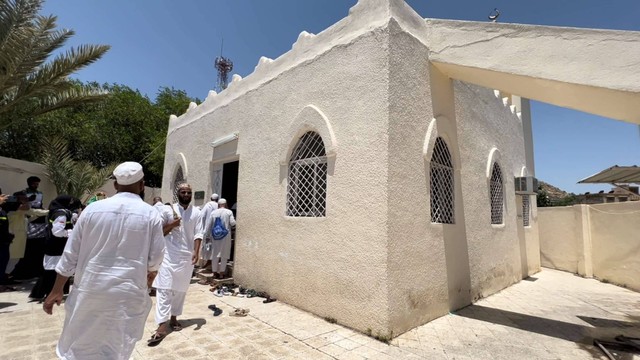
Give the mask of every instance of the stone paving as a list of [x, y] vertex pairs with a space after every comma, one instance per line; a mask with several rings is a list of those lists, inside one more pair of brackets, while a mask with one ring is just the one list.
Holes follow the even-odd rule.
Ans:
[[[559, 271], [545, 269], [534, 276], [457, 312], [447, 315], [399, 336], [388, 345], [280, 302], [263, 304], [261, 298], [214, 297], [203, 285], [191, 284], [181, 321], [185, 327], [181, 332], [173, 332], [156, 347], [147, 347], [146, 340], [155, 328], [152, 311], [148, 318], [144, 340], [137, 344], [132, 359], [412, 359], [607, 359], [604, 355], [592, 345], [593, 338], [611, 339], [618, 334], [640, 338], [640, 293]], [[64, 318], [63, 307], [55, 308], [53, 317], [46, 315], [38, 303], [29, 303], [25, 290], [11, 293], [0, 293], [0, 321], [3, 329], [0, 333], [0, 359], [55, 359], [55, 346]], [[251, 308], [248, 317], [233, 317], [228, 315], [236, 307]], [[215, 317], [206, 307], [215, 303], [224, 313]], [[620, 354], [620, 359], [640, 359], [639, 355]]]

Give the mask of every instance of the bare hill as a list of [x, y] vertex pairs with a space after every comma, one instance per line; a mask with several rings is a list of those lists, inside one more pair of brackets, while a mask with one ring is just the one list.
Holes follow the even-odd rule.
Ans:
[[557, 201], [566, 197], [570, 195], [569, 193], [543, 181], [539, 181], [539, 185], [547, 194], [551, 202], [557, 202]]

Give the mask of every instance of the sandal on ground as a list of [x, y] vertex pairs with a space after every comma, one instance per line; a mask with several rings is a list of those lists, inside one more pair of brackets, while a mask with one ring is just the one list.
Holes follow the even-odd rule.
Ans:
[[230, 316], [235, 316], [242, 317], [247, 316], [247, 315], [250, 311], [249, 309], [237, 308], [239, 309], [235, 309], [231, 314], [230, 312]]
[[200, 285], [209, 285], [209, 281], [205, 279], [202, 279], [197, 282]]
[[183, 326], [178, 322], [174, 323], [170, 323], [170, 327], [172, 330], [173, 331], [181, 331], [183, 328]]
[[162, 341], [167, 335], [166, 333], [161, 333], [157, 331], [156, 331], [147, 342], [149, 346], [156, 345]]
[[223, 311], [215, 305], [209, 305], [208, 308], [209, 309], [213, 311], [213, 316], [219, 316]]
[[275, 302], [277, 299], [269, 297], [268, 297], [262, 302], [266, 304], [268, 303]]

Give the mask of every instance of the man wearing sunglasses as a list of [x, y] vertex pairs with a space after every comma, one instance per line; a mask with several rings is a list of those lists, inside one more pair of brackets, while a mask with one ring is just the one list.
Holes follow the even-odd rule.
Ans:
[[177, 194], [178, 202], [163, 208], [164, 223], [175, 223], [180, 224], [173, 228], [165, 236], [165, 256], [152, 286], [156, 289], [156, 310], [155, 319], [160, 326], [148, 341], [148, 345], [154, 345], [160, 342], [168, 334], [169, 330], [178, 331], [182, 329], [182, 325], [178, 322], [177, 317], [182, 314], [185, 297], [189, 286], [194, 267], [199, 257], [200, 239], [195, 240], [197, 222], [199, 218], [200, 210], [191, 205], [192, 195], [192, 187], [188, 184], [179, 184]]

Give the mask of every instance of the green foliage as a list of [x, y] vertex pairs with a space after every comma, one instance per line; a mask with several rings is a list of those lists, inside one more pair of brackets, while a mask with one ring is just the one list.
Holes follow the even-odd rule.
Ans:
[[542, 186], [540, 186], [537, 191], [537, 207], [541, 207], [564, 206], [568, 206], [577, 203], [577, 199], [576, 195], [572, 193], [568, 195], [554, 201], [549, 197], [548, 193], [544, 190]]
[[101, 168], [97, 168], [87, 161], [78, 161], [74, 160], [72, 155], [65, 140], [60, 138], [46, 138], [41, 142], [42, 164], [47, 168], [47, 175], [55, 186], [58, 194], [67, 194], [85, 200], [102, 186], [108, 178], [117, 164], [110, 164]]
[[560, 199], [553, 203], [553, 206], [568, 206], [573, 205], [577, 203], [577, 198], [575, 194], [572, 193]]
[[110, 94], [102, 103], [84, 104], [58, 110], [30, 118], [26, 121], [17, 122], [0, 131], [0, 155], [29, 161], [42, 162], [42, 155], [38, 144], [47, 137], [59, 137], [67, 140], [68, 150], [74, 160], [90, 162], [94, 167], [101, 168], [111, 163], [119, 163], [125, 161], [139, 161], [144, 166], [146, 185], [154, 187], [161, 186], [164, 161], [165, 142], [170, 114], [182, 114], [187, 109], [189, 102], [199, 100], [189, 98], [184, 91], [167, 88], [161, 88], [154, 103], [140, 92], [124, 85], [91, 83], [85, 85]]
[[537, 207], [547, 207], [552, 206], [551, 201], [546, 191], [540, 186], [537, 191]]
[[56, 29], [56, 17], [39, 15], [44, 0], [0, 0], [0, 130], [16, 124], [20, 125], [37, 115], [64, 108], [103, 100], [106, 94], [90, 86], [80, 85], [69, 80], [68, 76], [98, 60], [108, 51], [109, 45], [81, 45], [76, 48], [72, 48], [50, 59], [53, 53], [58, 51], [74, 34], [73, 30], [63, 29]]

